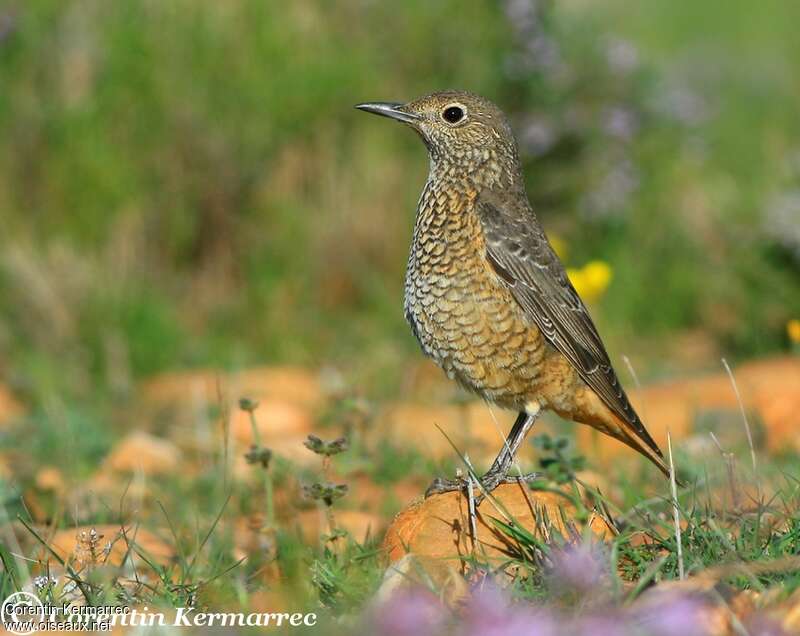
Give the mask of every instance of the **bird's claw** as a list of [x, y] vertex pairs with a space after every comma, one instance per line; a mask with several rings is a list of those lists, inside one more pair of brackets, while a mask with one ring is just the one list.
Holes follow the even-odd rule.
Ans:
[[445, 479], [440, 477], [436, 477], [425, 491], [425, 499], [436, 494], [442, 494], [448, 492], [465, 490], [467, 485], [467, 479], [458, 476], [456, 479]]
[[[490, 471], [480, 478], [480, 485], [475, 484], [475, 500], [477, 506], [482, 502], [486, 494], [490, 493], [498, 486], [502, 484], [528, 483], [541, 477], [542, 473], [534, 472], [522, 475], [511, 475], [499, 471], [495, 472]], [[455, 491], [467, 492], [468, 479], [461, 477], [454, 479], [445, 479], [437, 476], [432, 482], [425, 492], [425, 498], [438, 494]]]

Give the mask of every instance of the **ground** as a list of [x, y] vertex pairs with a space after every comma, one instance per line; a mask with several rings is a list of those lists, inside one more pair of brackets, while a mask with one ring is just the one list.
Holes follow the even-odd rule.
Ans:
[[[650, 608], [688, 602], [709, 622], [708, 633], [732, 633], [736, 625], [777, 624], [800, 630], [796, 608], [800, 539], [796, 436], [800, 388], [800, 358], [788, 356], [749, 362], [728, 372], [648, 386], [632, 394], [658, 442], [666, 449], [669, 430], [679, 487], [677, 510], [670, 503], [670, 485], [653, 468], [618, 443], [547, 416], [520, 458], [522, 468], [544, 467], [547, 476], [531, 487], [504, 486], [479, 506], [473, 531], [468, 500], [457, 492], [422, 500], [425, 485], [437, 474], [452, 474], [467, 455], [476, 468], [487, 466], [513, 416], [472, 400], [439, 401], [452, 390], [423, 365], [414, 373], [430, 378], [399, 403], [375, 404], [345, 395], [330, 374], [294, 367], [251, 368], [228, 374], [215, 369], [160, 374], [140, 384], [133, 400], [120, 404], [132, 426], [105, 432], [96, 446], [64, 435], [60, 443], [73, 455], [64, 463], [48, 449], [22, 443], [36, 419], [4, 391], [2, 422], [4, 438], [20, 442], [2, 456], [8, 489], [2, 559], [8, 573], [4, 592], [37, 585], [54, 599], [92, 600], [171, 609], [189, 603], [219, 611], [314, 610], [332, 631], [336, 623], [369, 620], [369, 608], [380, 604], [427, 603], [413, 594], [433, 594], [455, 612], [436, 619], [472, 621], [465, 609], [496, 588], [517, 613], [544, 607], [594, 625], [610, 612], [639, 627]], [[591, 585], [569, 567], [596, 574]], [[675, 509], [679, 519], [681, 554], [676, 548]]]

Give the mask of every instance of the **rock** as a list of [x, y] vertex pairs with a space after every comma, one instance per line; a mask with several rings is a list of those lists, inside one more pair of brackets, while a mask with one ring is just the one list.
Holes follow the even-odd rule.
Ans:
[[[662, 448], [666, 449], [666, 434], [669, 429], [674, 442], [686, 439], [695, 432], [695, 422], [699, 414], [710, 411], [723, 412], [740, 423], [740, 427], [727, 427], [738, 441], [745, 443], [746, 435], [736, 394], [727, 373], [723, 372], [713, 375], [658, 384], [629, 392], [631, 400], [652, 435]], [[745, 411], [752, 416], [748, 419], [755, 437], [759, 423], [763, 423], [767, 449], [773, 452], [800, 451], [800, 438], [795, 434], [800, 426], [800, 357], [785, 356], [750, 362], [732, 369]], [[578, 426], [576, 432], [579, 448], [591, 458], [593, 464], [609, 467], [622, 457], [633, 458], [637, 455], [622, 443], [587, 426]]]
[[297, 606], [296, 593], [294, 590], [287, 590], [283, 589], [278, 585], [272, 584], [269, 589], [256, 590], [248, 593], [246, 598], [249, 611], [256, 613], [293, 612]]
[[6, 426], [17, 418], [21, 417], [24, 413], [24, 408], [14, 397], [8, 389], [0, 384], [0, 427]]
[[[318, 459], [303, 447], [303, 442], [313, 428], [315, 412], [320, 408], [324, 396], [318, 377], [307, 370], [291, 367], [262, 367], [231, 374], [214, 370], [199, 370], [164, 374], [151, 379], [142, 386], [143, 399], [155, 408], [168, 409], [175, 419], [169, 435], [182, 447], [204, 452], [222, 443], [219, 433], [222, 427], [220, 418], [209, 419], [210, 407], [219, 407], [221, 401], [230, 426], [231, 452], [238, 455], [245, 453], [253, 442], [253, 433], [249, 414], [239, 408], [239, 398], [247, 398], [258, 402], [255, 417], [262, 445], [272, 450], [276, 454], [302, 465], [313, 465]], [[323, 436], [336, 437], [340, 432], [325, 430]]]
[[422, 357], [411, 360], [404, 368], [404, 376], [402, 382], [402, 394], [413, 396], [417, 400], [428, 403], [446, 403], [453, 400], [456, 396], [461, 395], [459, 387], [451, 380], [433, 360], [427, 357]]
[[[302, 466], [311, 467], [318, 466], [321, 459], [303, 445], [309, 434], [314, 432], [314, 422], [310, 412], [307, 408], [288, 401], [276, 400], [261, 402], [254, 414], [261, 446], [268, 448], [276, 455]], [[244, 454], [254, 442], [253, 429], [249, 414], [237, 408], [231, 415], [232, 447], [238, 455]], [[334, 439], [340, 436], [341, 428], [329, 427], [315, 433], [325, 439]]]
[[150, 475], [174, 473], [178, 470], [181, 459], [181, 452], [174, 444], [168, 441], [143, 432], [135, 432], [130, 434], [116, 445], [104, 461], [104, 469], [122, 472], [134, 472], [141, 471], [146, 475]]
[[800, 633], [800, 590], [795, 590], [787, 599], [775, 607], [770, 614], [775, 616], [787, 633], [792, 634]]
[[[473, 401], [462, 405], [431, 406], [411, 403], [399, 403], [389, 406], [378, 419], [378, 423], [369, 433], [376, 438], [387, 439], [396, 446], [417, 449], [431, 458], [457, 457], [453, 444], [460, 452], [468, 454], [473, 463], [489, 465], [500, 449], [517, 414], [479, 401]], [[531, 436], [552, 431], [546, 422], [538, 421]]]
[[222, 389], [225, 384], [225, 374], [219, 371], [208, 369], [198, 369], [198, 370], [171, 372], [158, 375], [147, 380], [141, 385], [140, 390], [142, 397], [145, 401], [158, 406], [164, 406], [184, 404], [190, 402], [217, 403], [217, 388]]
[[371, 476], [364, 474], [352, 474], [342, 478], [332, 480], [338, 483], [348, 483], [349, 491], [347, 496], [349, 505], [355, 508], [369, 511], [381, 515], [385, 514], [386, 507], [393, 504], [397, 505], [392, 514], [400, 507], [408, 504], [423, 493], [428, 484], [419, 480], [407, 479], [390, 484], [377, 484]]
[[428, 588], [430, 581], [429, 572], [437, 573], [437, 594], [442, 600], [446, 606], [455, 607], [469, 596], [469, 586], [464, 576], [461, 574], [459, 564], [449, 563], [408, 553], [389, 566], [384, 573], [381, 584], [373, 599], [374, 605], [379, 605], [389, 602], [391, 598], [404, 592]]
[[[175, 555], [175, 549], [152, 532], [140, 527], [108, 525], [86, 526], [58, 531], [49, 543], [50, 548], [65, 560], [71, 559], [80, 566], [108, 564], [119, 567], [129, 550], [129, 545], [134, 545], [157, 564], [167, 565]], [[134, 556], [138, 568], [145, 566], [142, 559]]]
[[7, 480], [11, 479], [13, 472], [9, 462], [8, 458], [4, 456], [0, 456], [0, 478]]
[[64, 483], [63, 476], [57, 468], [50, 466], [44, 466], [37, 471], [35, 478], [35, 486], [41, 490], [46, 491], [61, 492], [64, 488]]
[[[518, 552], [514, 541], [492, 523], [492, 517], [516, 524], [541, 538], [545, 520], [562, 533], [566, 530], [562, 521], [562, 510], [568, 519], [575, 508], [566, 497], [556, 493], [530, 490], [523, 485], [507, 484], [498, 487], [492, 494], [499, 504], [495, 505], [488, 499], [478, 508], [476, 517], [477, 539], [474, 546], [470, 535], [467, 498], [460, 492], [450, 492], [419, 500], [398, 514], [387, 530], [382, 546], [391, 562], [396, 562], [410, 553], [427, 566], [426, 570], [436, 581], [451, 577], [450, 569], [454, 566], [464, 573], [465, 560], [476, 554], [480, 559], [499, 565]], [[593, 533], [599, 537], [611, 536], [611, 531], [599, 517], [593, 517], [589, 524]]]
[[[311, 416], [308, 410], [292, 402], [279, 400], [270, 400], [260, 404], [254, 413], [258, 434], [262, 445], [270, 446], [271, 441], [283, 439], [289, 436], [305, 438], [313, 429], [313, 424]], [[248, 446], [254, 443], [253, 429], [250, 414], [237, 408], [231, 415], [230, 420], [231, 433], [241, 445]]]
[[248, 516], [237, 519], [234, 528], [234, 556], [235, 560], [250, 559], [250, 565], [257, 566], [257, 578], [262, 582], [272, 585], [280, 582], [281, 574], [277, 557], [277, 550], [276, 529], [268, 525], [263, 514], [253, 514]]
[[261, 367], [242, 371], [237, 374], [232, 375], [232, 388], [239, 392], [234, 398], [247, 397], [258, 400], [279, 399], [308, 407], [313, 409], [319, 406], [323, 398], [323, 392], [317, 375], [305, 369], [294, 367]]
[[746, 406], [752, 405], [760, 417], [766, 433], [766, 447], [771, 452], [800, 452], [800, 440], [797, 435], [800, 425], [800, 356], [785, 356], [747, 363], [735, 372]]
[[[362, 542], [368, 537], [374, 537], [380, 534], [385, 526], [385, 521], [377, 515], [368, 512], [352, 510], [341, 510], [334, 508], [333, 513], [336, 527], [346, 530], [356, 541]], [[303, 511], [296, 515], [295, 522], [305, 542], [317, 542], [322, 534], [328, 534], [329, 530], [325, 512], [320, 508]]]
[[259, 367], [234, 373], [210, 369], [166, 373], [152, 378], [143, 384], [142, 391], [144, 399], [158, 406], [178, 405], [191, 403], [218, 404], [221, 397], [233, 407], [242, 396], [262, 402], [273, 399], [313, 408], [319, 407], [323, 394], [319, 380], [316, 375], [307, 370], [295, 367]]

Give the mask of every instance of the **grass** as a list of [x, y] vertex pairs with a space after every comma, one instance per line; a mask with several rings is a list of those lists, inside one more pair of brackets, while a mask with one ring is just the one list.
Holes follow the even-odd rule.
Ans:
[[[78, 549], [69, 563], [49, 546], [52, 530], [73, 525], [62, 499], [43, 500], [36, 487], [22, 498], [10, 492], [5, 512], [22, 525], [16, 535], [29, 537], [22, 554], [41, 553], [41, 566], [18, 561], [19, 548], [3, 542], [0, 595], [21, 589], [32, 574], [55, 577], [57, 584], [39, 583], [42, 593], [56, 601], [83, 597], [90, 604], [130, 604], [164, 609], [179, 607], [264, 611], [263, 594], [296, 610], [316, 611], [326, 633], [338, 633], [337, 623], [358, 621], [381, 583], [386, 560], [375, 536], [362, 542], [337, 525], [339, 511], [348, 509], [348, 494], [317, 505], [328, 512], [316, 542], [297, 531], [292, 518], [280, 513], [271, 520], [268, 507], [290, 505], [280, 496], [299, 497], [295, 479], [310, 483], [349, 482], [361, 475], [373, 483], [393, 485], [413, 471], [419, 481], [426, 481], [438, 472], [429, 462], [405, 449], [362, 442], [350, 447], [312, 439], [308, 447], [321, 456], [321, 467], [300, 472], [294, 465], [274, 456], [265, 463], [249, 451], [252, 480], [231, 479], [219, 446], [198, 474], [192, 459], [181, 472], [157, 479], [158, 496], [139, 501], [133, 509], [124, 500], [136, 497], [129, 482], [121, 501], [109, 501], [95, 513], [80, 512], [83, 527], [108, 523], [119, 529], [115, 537], [77, 537]], [[597, 595], [602, 588], [602, 606], [627, 611], [657, 583], [682, 578], [668, 486], [655, 475], [645, 482], [627, 479], [624, 465], [608, 474], [608, 485], [616, 495], [593, 491], [589, 499], [581, 495], [576, 477], [587, 459], [577, 457], [568, 442], [546, 436], [535, 438], [540, 464], [547, 476], [533, 487], [561, 492], [577, 509], [567, 518], [567, 529], [593, 513], [602, 515], [615, 532], [598, 553], [605, 582], [589, 595], [554, 585], [550, 572], [561, 551], [582, 535], [578, 527], [565, 533], [563, 526], [546, 519], [538, 529], [526, 528], [492, 511], [491, 497], [482, 506], [514, 545], [505, 564], [482, 560], [480, 550], [468, 558], [466, 579], [474, 583], [510, 567], [515, 573], [507, 583], [516, 607], [567, 607], [573, 616], [596, 619]], [[789, 598], [800, 585], [800, 543], [798, 461], [793, 455], [779, 460], [759, 453], [758, 472], [753, 475], [744, 434], [736, 454], [693, 457], [680, 450], [677, 463], [686, 485], [677, 498], [683, 564], [689, 577], [756, 593], [774, 602]], [[167, 561], [151, 554], [150, 538], [140, 544], [136, 539], [140, 527], [152, 529], [175, 553]], [[124, 565], [111, 565], [106, 541], [120, 542], [129, 556]], [[241, 519], [250, 519], [253, 534], [244, 544], [237, 528]], [[37, 503], [34, 511], [15, 505], [23, 500]], [[243, 402], [253, 417], [258, 417], [257, 404]], [[313, 504], [295, 501], [295, 512]], [[279, 503], [269, 504], [273, 487]], [[42, 508], [49, 521], [41, 525]]]
[[[0, 206], [5, 220], [0, 267], [3, 375], [17, 390], [33, 394], [123, 391], [137, 378], [176, 366], [214, 364], [236, 367], [258, 360], [330, 361], [382, 396], [390, 395], [400, 360], [416, 351], [398, 309], [412, 211], [425, 174], [424, 148], [406, 131], [363, 118], [350, 107], [363, 98], [401, 99], [446, 86], [461, 86], [492, 96], [510, 113], [522, 144], [530, 195], [548, 230], [562, 237], [574, 268], [598, 258], [613, 268], [613, 283], [594, 311], [612, 345], [635, 342], [635, 350], [656, 349], [639, 361], [651, 374], [670, 372], [653, 363], [668, 335], [700, 329], [716, 349], [738, 357], [784, 348], [786, 322], [800, 313], [792, 231], [776, 215], [777, 203], [797, 188], [794, 46], [784, 27], [795, 19], [793, 6], [771, 2], [756, 22], [744, 4], [683, 3], [631, 13], [613, 1], [596, 8], [559, 7], [544, 11], [538, 31], [520, 32], [527, 19], [506, 17], [511, 3], [478, 2], [466, 9], [447, 3], [412, 2], [395, 18], [391, 44], [374, 35], [389, 15], [378, 5], [339, 11], [310, 0], [285, 13], [252, 0], [228, 3], [225, 10], [193, 3], [171, 8], [133, 0], [103, 10], [88, 1], [30, 3], [4, 13], [8, 26], [0, 46], [0, 66], [9, 82], [0, 101]], [[524, 57], [526, 37], [553, 46], [557, 62], [543, 66]], [[53, 359], [67, 360], [72, 373], [62, 374]]]

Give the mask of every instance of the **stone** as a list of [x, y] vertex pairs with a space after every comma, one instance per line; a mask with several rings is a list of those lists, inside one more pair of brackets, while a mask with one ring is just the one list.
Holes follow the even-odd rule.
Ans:
[[136, 472], [140, 471], [146, 475], [154, 475], [174, 473], [179, 469], [181, 458], [181, 452], [172, 442], [143, 432], [138, 431], [130, 434], [118, 443], [105, 459], [103, 469], [121, 472]]
[[286, 401], [312, 408], [318, 407], [323, 397], [323, 392], [317, 375], [308, 370], [297, 367], [265, 367], [247, 369], [232, 373], [214, 369], [204, 369], [166, 373], [154, 377], [144, 383], [141, 388], [143, 398], [152, 404], [162, 406], [186, 404], [192, 402], [202, 402], [206, 404], [218, 404], [221, 397], [234, 408], [240, 398], [246, 397], [263, 403], [271, 398]]
[[[107, 565], [120, 566], [129, 550], [129, 544], [133, 544], [156, 563], [162, 565], [167, 565], [175, 555], [174, 548], [149, 530], [139, 527], [112, 525], [100, 525], [96, 526], [86, 526], [58, 531], [48, 543], [49, 547], [65, 560], [74, 560], [81, 566], [92, 565]], [[144, 562], [133, 553], [135, 561], [139, 567], [145, 566]]]
[[[357, 542], [363, 542], [365, 538], [379, 536], [385, 526], [385, 521], [377, 515], [370, 512], [354, 510], [341, 510], [334, 508], [333, 514], [336, 527], [347, 531]], [[306, 542], [318, 542], [321, 535], [329, 533], [328, 523], [325, 511], [320, 507], [300, 512], [294, 518], [296, 526]]]
[[[722, 412], [741, 423], [739, 428], [726, 427], [738, 440], [746, 444], [746, 435], [735, 390], [727, 373], [723, 371], [709, 376], [662, 383], [629, 392], [631, 400], [651, 434], [662, 449], [666, 452], [666, 435], [669, 430], [674, 443], [685, 440], [697, 432], [695, 426], [698, 415], [707, 412]], [[732, 369], [742, 404], [748, 416], [752, 434], [756, 438], [762, 425], [766, 449], [770, 452], [800, 452], [800, 439], [795, 433], [800, 427], [800, 356], [781, 356], [746, 363]], [[595, 466], [610, 467], [621, 458], [635, 458], [637, 454], [622, 443], [587, 426], [578, 425], [576, 431], [578, 447]]]
[[[468, 454], [473, 464], [488, 466], [501, 448], [517, 414], [486, 403], [478, 399], [461, 405], [445, 405], [435, 406], [413, 403], [398, 403], [388, 406], [370, 433], [373, 437], [387, 440], [398, 447], [415, 448], [428, 457], [439, 459], [457, 456], [454, 446], [462, 453]], [[553, 432], [547, 422], [539, 420], [531, 436]]]
[[37, 471], [35, 478], [35, 484], [37, 488], [44, 491], [61, 492], [64, 490], [64, 480], [60, 470], [52, 466], [44, 466]]
[[22, 405], [5, 386], [0, 384], [0, 427], [6, 426], [24, 414], [25, 410]]
[[[449, 492], [418, 500], [397, 515], [387, 530], [383, 543], [383, 548], [390, 563], [397, 562], [409, 553], [427, 566], [435, 565], [435, 571], [431, 573], [434, 579], [448, 578], [453, 565], [464, 573], [466, 560], [474, 556], [498, 566], [519, 552], [515, 542], [492, 522], [492, 517], [515, 524], [542, 539], [548, 525], [563, 533], [567, 532], [563, 520], [575, 514], [575, 508], [567, 497], [559, 493], [530, 490], [527, 486], [516, 484], [503, 484], [491, 493], [497, 502], [487, 499], [477, 508], [476, 521], [477, 538], [473, 545], [470, 529], [467, 497], [459, 492]], [[599, 538], [611, 537], [612, 531], [599, 516], [592, 516], [588, 524], [593, 534]], [[578, 531], [582, 524], [576, 524]]]

